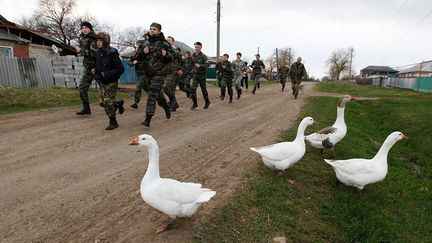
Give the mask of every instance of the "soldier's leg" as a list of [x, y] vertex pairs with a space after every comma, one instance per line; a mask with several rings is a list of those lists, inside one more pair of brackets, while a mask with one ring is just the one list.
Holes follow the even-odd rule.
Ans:
[[197, 106], [197, 97], [196, 92], [198, 85], [199, 85], [198, 80], [195, 76], [192, 81], [191, 88], [191, 98], [193, 102], [193, 104], [191, 108], [191, 109], [195, 109]]
[[164, 93], [168, 96], [170, 104], [170, 105], [173, 109], [175, 102], [175, 96], [172, 89], [173, 83], [174, 81], [175, 83], [175, 76], [172, 74], [168, 75], [167, 75], [164, 81], [163, 85], [163, 89]]
[[180, 90], [186, 93], [187, 97], [191, 96], [190, 95], [190, 91], [186, 85], [185, 78], [187, 77], [183, 76], [177, 76], [177, 81], [175, 82], [178, 82], [179, 88]]
[[232, 103], [233, 99], [233, 92], [232, 83], [232, 79], [230, 78], [226, 81], [228, 90], [229, 98], [229, 103]]
[[221, 79], [220, 84], [220, 92], [221, 90], [220, 99], [223, 100], [224, 100], [226, 92], [226, 85], [227, 87], [226, 81], [225, 79]]
[[105, 98], [104, 99], [104, 109], [106, 114], [109, 118], [109, 121], [110, 119], [108, 126], [104, 129], [108, 130], [112, 130], [118, 127], [118, 124], [116, 118], [117, 102], [115, 98], [118, 88], [118, 83], [110, 83], [112, 84], [103, 85], [104, 87]]
[[79, 93], [83, 106], [82, 110], [76, 113], [78, 115], [82, 115], [91, 114], [91, 112], [89, 102], [88, 91], [93, 80], [94, 76], [89, 70], [86, 70], [80, 81], [79, 88]]
[[297, 97], [299, 92], [300, 86], [301, 81], [297, 81], [295, 85], [295, 91], [294, 96]]
[[295, 93], [295, 88], [296, 82], [293, 78], [291, 81], [291, 87], [293, 96]]
[[206, 77], [204, 76], [199, 79], [199, 83], [203, 96], [203, 97], [205, 101], [204, 109], [207, 109], [209, 107], [210, 103], [209, 97], [208, 96], [208, 92], [206, 86]]
[[283, 91], [284, 91], [286, 82], [286, 78], [284, 77], [285, 78], [281, 78], [282, 90]]
[[237, 94], [237, 99], [239, 99], [242, 93], [242, 75], [236, 75], [234, 78], [235, 82], [235, 86]]
[[259, 91], [260, 87], [260, 81], [259, 81], [261, 77], [261, 74], [258, 74], [256, 78], [257, 88]]

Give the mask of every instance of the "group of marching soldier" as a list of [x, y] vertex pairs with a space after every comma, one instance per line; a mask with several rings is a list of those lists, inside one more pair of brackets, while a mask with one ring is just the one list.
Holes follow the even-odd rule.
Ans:
[[[177, 83], [181, 91], [185, 92], [187, 97], [192, 100], [191, 110], [198, 108], [198, 102], [196, 92], [199, 85], [204, 99], [204, 109], [209, 108], [210, 101], [206, 85], [206, 77], [209, 64], [207, 56], [201, 52], [202, 42], [194, 42], [195, 53], [191, 54], [188, 50], [184, 52], [176, 46], [174, 38], [170, 36], [165, 38], [160, 24], [153, 22], [148, 30], [137, 43], [138, 47], [129, 61], [129, 65], [135, 65], [137, 77], [137, 83], [134, 95], [134, 102], [130, 107], [137, 109], [140, 102], [143, 89], [147, 94], [146, 115], [142, 125], [150, 127], [151, 121], [156, 109], [156, 103], [164, 109], [166, 118], [170, 120], [171, 114], [179, 107], [176, 99], [175, 92]], [[121, 115], [124, 111], [124, 100], [116, 100], [115, 96], [118, 89], [118, 80], [124, 69], [117, 50], [110, 46], [110, 36], [107, 32], [94, 33], [92, 25], [88, 22], [81, 23], [80, 47], [76, 48], [78, 53], [84, 57], [85, 72], [79, 85], [79, 91], [83, 106], [82, 110], [75, 114], [80, 115], [91, 114], [88, 96], [88, 90], [93, 80], [97, 81], [100, 87], [99, 103], [104, 109], [109, 119], [109, 123], [105, 130], [113, 130], [119, 126], [116, 117], [117, 110]], [[242, 55], [239, 51], [234, 61], [230, 62], [228, 53], [221, 56], [216, 65], [217, 77], [217, 83], [221, 90], [220, 99], [224, 99], [228, 90], [229, 104], [233, 102], [233, 92], [232, 85], [233, 79], [237, 95], [237, 100], [241, 98], [243, 82], [248, 86], [248, 68], [247, 63], [241, 59]], [[290, 67], [286, 66], [279, 69], [283, 92], [288, 75], [291, 79], [293, 94], [297, 99], [299, 86], [302, 78], [307, 75], [300, 57]], [[252, 95], [260, 88], [259, 80], [265, 66], [258, 53], [250, 66], [252, 70], [252, 80], [255, 80]]]

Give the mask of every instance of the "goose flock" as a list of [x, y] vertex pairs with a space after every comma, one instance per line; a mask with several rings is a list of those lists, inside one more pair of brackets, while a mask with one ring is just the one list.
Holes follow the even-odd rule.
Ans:
[[[148, 167], [141, 182], [140, 189], [141, 197], [146, 203], [170, 217], [172, 221], [156, 228], [155, 233], [157, 234], [168, 230], [176, 218], [190, 217], [198, 210], [201, 205], [207, 202], [217, 194], [214, 190], [203, 188], [201, 184], [189, 182], [182, 182], [167, 178], [161, 178], [159, 174], [159, 148], [155, 139], [151, 135], [143, 134], [130, 141], [129, 145], [136, 145], [148, 148]], [[344, 118], [345, 105], [356, 98], [345, 94], [338, 102], [336, 120], [333, 125], [306, 136], [304, 134], [307, 126], [317, 124], [312, 117], [304, 117], [298, 127], [295, 139], [290, 142], [283, 142], [261, 147], [251, 147], [250, 149], [260, 155], [265, 166], [273, 170], [279, 175], [284, 175], [284, 171], [302, 159], [306, 151], [305, 139], [311, 146], [320, 149], [332, 149], [346, 136], [347, 128]], [[347, 186], [352, 186], [362, 190], [366, 185], [383, 180], [387, 174], [387, 157], [390, 149], [397, 141], [409, 138], [401, 132], [395, 131], [388, 136], [375, 156], [371, 159], [356, 158], [344, 160], [323, 160], [334, 168], [337, 180]]]

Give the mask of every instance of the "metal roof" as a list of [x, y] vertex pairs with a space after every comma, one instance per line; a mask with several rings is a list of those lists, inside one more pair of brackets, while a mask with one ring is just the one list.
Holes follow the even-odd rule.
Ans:
[[14, 34], [9, 33], [6, 31], [2, 29], [0, 29], [0, 40], [7, 40], [20, 43], [28, 43], [31, 41], [21, 38], [18, 36]]

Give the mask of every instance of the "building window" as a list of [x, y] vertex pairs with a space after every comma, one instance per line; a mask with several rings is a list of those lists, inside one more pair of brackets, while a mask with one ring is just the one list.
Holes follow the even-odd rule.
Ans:
[[4, 46], [0, 46], [0, 56], [13, 56], [13, 49], [12, 47]]

